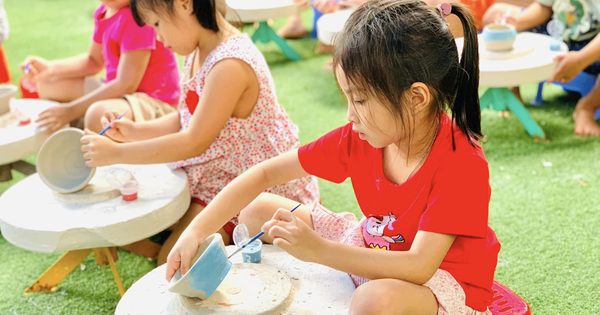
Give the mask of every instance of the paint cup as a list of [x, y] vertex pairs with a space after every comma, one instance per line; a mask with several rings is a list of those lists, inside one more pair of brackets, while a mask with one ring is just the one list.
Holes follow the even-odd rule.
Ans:
[[227, 258], [227, 252], [221, 236], [218, 232], [208, 237], [200, 246], [197, 253], [191, 261], [192, 266], [188, 272], [182, 276], [179, 269], [175, 274], [171, 280], [168, 289], [171, 292], [181, 294], [188, 297], [206, 299], [213, 294], [226, 276], [233, 264]]
[[133, 201], [137, 199], [138, 187], [138, 182], [134, 179], [128, 181], [122, 186], [120, 190], [123, 200], [128, 201]]
[[78, 191], [84, 188], [94, 176], [96, 169], [86, 166], [81, 149], [81, 145], [80, 141], [84, 134], [82, 130], [74, 128], [67, 128], [54, 133], [42, 146], [39, 152], [36, 165], [40, 179], [51, 189], [60, 193], [70, 193]]
[[243, 249], [241, 251], [244, 263], [260, 263], [261, 261], [261, 256], [262, 242], [259, 238], [253, 242], [249, 244]]
[[114, 188], [120, 191], [124, 201], [133, 201], [137, 199], [138, 193], [138, 183], [137, 181], [131, 172], [125, 169], [117, 167], [112, 167], [106, 171], [105, 177], [108, 183]]
[[490, 24], [485, 26], [482, 33], [482, 40], [485, 48], [489, 51], [509, 51], [513, 49], [514, 41], [515, 43], [517, 32], [513, 25], [507, 24]]

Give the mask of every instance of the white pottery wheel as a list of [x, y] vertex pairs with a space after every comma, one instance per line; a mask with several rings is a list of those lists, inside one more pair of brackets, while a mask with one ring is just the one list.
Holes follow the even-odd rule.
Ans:
[[[250, 298], [246, 300], [245, 305], [238, 304], [238, 309], [233, 311], [231, 306], [221, 305], [217, 303], [228, 304], [239, 303], [238, 300], [228, 299], [232, 303], [222, 302], [226, 296], [218, 296], [215, 300], [218, 306], [212, 306], [202, 310], [201, 306], [213, 299], [214, 295], [205, 301], [193, 300], [167, 291], [168, 284], [165, 279], [165, 265], [158, 267], [133, 284], [119, 302], [115, 315], [127, 315], [141, 314], [145, 315], [160, 314], [170, 315], [225, 314], [302, 314], [327, 315], [347, 314], [352, 294], [354, 290], [354, 285], [347, 274], [321, 265], [301, 262], [277, 247], [265, 244], [262, 248], [262, 262], [256, 265], [270, 266], [282, 272], [280, 274], [287, 278], [272, 281], [270, 286], [265, 288], [270, 296], [276, 296], [275, 300], [284, 302], [274, 302], [272, 297], [270, 306], [277, 303], [277, 307], [265, 308], [256, 305], [251, 299], [256, 299], [256, 295], [249, 294]], [[243, 283], [227, 282], [228, 276], [217, 290], [217, 292], [243, 286]], [[286, 294], [288, 291], [285, 279], [289, 279], [293, 288], [290, 294]], [[240, 263], [242, 259], [241, 255], [236, 255], [230, 259], [235, 263]], [[227, 249], [230, 254], [237, 248], [228, 245]], [[289, 304], [285, 297], [293, 298], [288, 307], [283, 307]], [[273, 291], [278, 291], [282, 293], [275, 295]], [[251, 277], [245, 276], [246, 280]], [[250, 283], [254, 281], [245, 280]]]
[[57, 200], [54, 192], [44, 185], [37, 174], [30, 176], [11, 187], [0, 198], [0, 226], [3, 237], [16, 246], [33, 251], [51, 253], [79, 249], [128, 245], [151, 236], [167, 228], [179, 220], [187, 210], [191, 201], [186, 173], [181, 170], [172, 171], [163, 164], [154, 165], [121, 165], [117, 166], [131, 171], [139, 183], [138, 199], [131, 202], [123, 201], [121, 197], [110, 199], [102, 202], [85, 204], [67, 203]]
[[352, 8], [348, 8], [329, 14], [325, 14], [318, 19], [317, 24], [317, 34], [318, 40], [324, 44], [330, 45], [334, 45], [334, 40], [336, 35], [341, 32], [346, 22], [349, 18], [352, 13], [356, 9]]
[[299, 13], [301, 9], [291, 0], [226, 0], [227, 5], [237, 14], [228, 11], [225, 18], [230, 21], [240, 21], [245, 23], [252, 22], [256, 22], [267, 21], [268, 19], [285, 18]]
[[[486, 87], [508, 87], [531, 83], [539, 83], [550, 78], [557, 64], [553, 59], [557, 55], [566, 53], [568, 50], [567, 45], [562, 42], [561, 51], [550, 51], [551, 36], [526, 32], [517, 34], [514, 51], [502, 52], [497, 52], [494, 57], [490, 57], [490, 54], [484, 54], [480, 59], [480, 85]], [[457, 38], [456, 42], [459, 53], [462, 52], [463, 42], [463, 38]], [[484, 50], [480, 35], [479, 39], [480, 51]], [[531, 52], [527, 52], [532, 45], [535, 49]]]
[[14, 115], [10, 111], [0, 115], [0, 166], [18, 161], [30, 155], [38, 152], [44, 142], [51, 134], [38, 130], [34, 121], [36, 120], [39, 113], [58, 103], [52, 101], [32, 99], [24, 99], [18, 100], [12, 99], [10, 105], [15, 107], [20, 111], [30, 117], [31, 121], [28, 125], [19, 126], [18, 121]]

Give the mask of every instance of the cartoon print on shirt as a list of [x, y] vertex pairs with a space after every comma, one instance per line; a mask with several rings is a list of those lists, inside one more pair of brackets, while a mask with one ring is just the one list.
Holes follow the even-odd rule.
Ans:
[[379, 249], [390, 250], [389, 244], [402, 243], [405, 241], [403, 236], [398, 231], [394, 231], [393, 222], [397, 221], [396, 218], [390, 211], [388, 216], [371, 216], [364, 222], [364, 235], [365, 239], [371, 248]]

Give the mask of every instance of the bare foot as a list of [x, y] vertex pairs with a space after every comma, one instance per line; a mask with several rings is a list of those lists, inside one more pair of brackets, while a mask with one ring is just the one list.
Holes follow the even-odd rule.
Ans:
[[574, 111], [573, 116], [574, 121], [575, 125], [574, 133], [579, 136], [585, 137], [594, 136], [600, 136], [600, 125], [595, 121], [594, 116], [595, 108], [591, 108], [580, 101], [577, 105]]
[[306, 29], [302, 23], [302, 21], [299, 17], [293, 16], [289, 17], [287, 23], [283, 26], [277, 31], [277, 35], [285, 39], [298, 39], [304, 37], [307, 33]]
[[318, 42], [317, 46], [315, 50], [316, 53], [332, 53], [334, 49], [334, 47], [333, 45], [329, 45]]
[[512, 87], [508, 89], [514, 94], [521, 104], [526, 104], [523, 101], [523, 100], [520, 93], [520, 89], [517, 85], [517, 87]]

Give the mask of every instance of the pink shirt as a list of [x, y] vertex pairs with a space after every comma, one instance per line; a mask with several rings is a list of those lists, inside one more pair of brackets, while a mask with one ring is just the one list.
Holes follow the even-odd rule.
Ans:
[[109, 18], [103, 18], [108, 8], [102, 4], [94, 13], [94, 20], [95, 26], [93, 36], [94, 42], [102, 45], [102, 53], [105, 63], [106, 83], [115, 79], [121, 54], [132, 51], [141, 50], [151, 50], [151, 56], [145, 73], [138, 87], [137, 92], [143, 92], [152, 97], [174, 106], [178, 105], [180, 93], [178, 65], [175, 56], [164, 47], [162, 43], [157, 41], [154, 29], [149, 26], [139, 27], [135, 22], [128, 6], [122, 8], [114, 15]]

